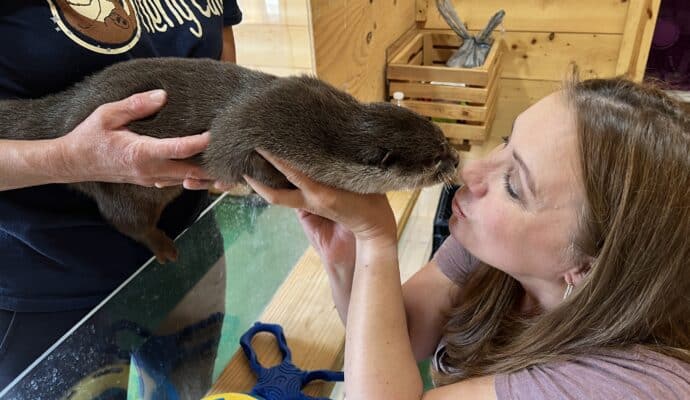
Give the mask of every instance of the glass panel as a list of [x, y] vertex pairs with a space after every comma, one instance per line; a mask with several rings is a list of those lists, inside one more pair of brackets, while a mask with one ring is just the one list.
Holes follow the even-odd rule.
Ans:
[[264, 204], [257, 196], [241, 197], [223, 196], [211, 205], [201, 217], [176, 240], [179, 251], [179, 261], [163, 265], [151, 260], [71, 330], [0, 394], [1, 399], [158, 399], [198, 399], [208, 390], [239, 347], [239, 337], [257, 320], [277, 289], [309, 245], [292, 210]]

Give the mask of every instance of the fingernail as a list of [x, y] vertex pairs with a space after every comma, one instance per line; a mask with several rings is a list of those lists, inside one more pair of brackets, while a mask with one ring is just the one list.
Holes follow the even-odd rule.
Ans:
[[150, 91], [149, 94], [150, 99], [156, 102], [160, 103], [164, 101], [166, 96], [166, 92], [165, 91], [161, 89]]

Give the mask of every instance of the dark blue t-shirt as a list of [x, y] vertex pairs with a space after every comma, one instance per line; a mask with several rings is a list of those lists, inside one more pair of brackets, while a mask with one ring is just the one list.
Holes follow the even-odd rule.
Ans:
[[[82, 6], [63, 0], [2, 0], [0, 4], [0, 98], [36, 98], [62, 90], [113, 63], [134, 58], [171, 56], [221, 58], [223, 26], [240, 23], [242, 16], [235, 0], [187, 0], [144, 2], [133, 0], [96, 0]], [[152, 255], [147, 248], [118, 232], [101, 217], [94, 202], [90, 198], [63, 185], [44, 185], [0, 192], [0, 309], [20, 311], [56, 311], [91, 307], [119, 285]], [[207, 202], [207, 193], [187, 191], [167, 207], [158, 225], [173, 238], [192, 222]]]

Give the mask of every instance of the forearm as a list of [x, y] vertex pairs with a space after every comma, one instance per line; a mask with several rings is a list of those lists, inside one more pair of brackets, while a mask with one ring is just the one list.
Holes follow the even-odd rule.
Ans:
[[0, 140], [0, 191], [53, 183], [64, 183], [69, 181], [64, 172], [64, 162], [61, 148], [58, 144], [60, 139], [49, 139], [47, 140]]
[[223, 28], [222, 37], [223, 35], [223, 43], [221, 57], [221, 61], [236, 63], [236, 51], [234, 38], [234, 34], [231, 26], [227, 26]]
[[397, 257], [397, 247], [394, 240], [357, 242], [357, 258], [351, 294], [346, 331], [345, 371], [346, 375], [346, 391], [350, 399], [418, 399], [422, 397], [423, 385], [411, 346], [407, 328]]
[[344, 324], [346, 324], [352, 286], [352, 282], [354, 271], [354, 266], [325, 265], [325, 269], [328, 277], [334, 303], [340, 317]]

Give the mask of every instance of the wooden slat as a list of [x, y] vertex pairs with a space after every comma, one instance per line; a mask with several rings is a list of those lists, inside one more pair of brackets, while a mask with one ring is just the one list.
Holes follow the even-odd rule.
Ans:
[[389, 64], [387, 71], [388, 79], [415, 81], [434, 81], [447, 82], [464, 83], [469, 85], [484, 86], [488, 83], [488, 74], [484, 71], [469, 69], [460, 69], [432, 66], [414, 66], [398, 64]]
[[637, 50], [639, 46], [644, 28], [643, 14], [650, 5], [650, 0], [630, 0], [627, 14], [625, 27], [623, 33], [623, 39], [618, 56], [615, 75], [629, 75], [632, 71], [632, 69], [636, 62], [638, 54]]
[[389, 93], [391, 96], [396, 91], [400, 91], [404, 93], [406, 97], [415, 98], [426, 98], [441, 99], [451, 101], [464, 101], [476, 103], [485, 103], [487, 98], [488, 91], [487, 88], [461, 87], [425, 84], [408, 82], [394, 82], [390, 82]]
[[455, 119], [481, 122], [484, 121], [487, 115], [487, 108], [485, 107], [466, 106], [439, 102], [404, 100], [404, 106], [422, 115], [430, 117], [439, 118]]
[[660, 1], [644, 0], [630, 0], [630, 4], [624, 30], [622, 43], [618, 57], [616, 68], [616, 75], [624, 75], [629, 78], [638, 81], [642, 80], [651, 42], [650, 38], [644, 41], [645, 33], [649, 31], [650, 26], [654, 26], [657, 18]]
[[419, 34], [418, 29], [414, 26], [412, 26], [398, 38], [394, 41], [391, 44], [386, 50], [386, 63], [392, 62], [393, 59], [397, 57], [400, 52], [415, 36]]
[[452, 140], [476, 140], [480, 141], [484, 139], [486, 134], [486, 130], [484, 125], [479, 125], [457, 124], [437, 122], [436, 123], [442, 130], [445, 136]]
[[[574, 61], [579, 67], [583, 79], [594, 77], [611, 77], [616, 75], [617, 54], [621, 45], [622, 35], [556, 33], [558, 34], [542, 33], [506, 32], [503, 36], [504, 45], [502, 56], [503, 69], [502, 78], [513, 78], [543, 80], [562, 80], [565, 76], [569, 63]], [[436, 46], [441, 45], [456, 46], [459, 40], [449, 35], [433, 35]], [[434, 48], [432, 58], [436, 61], [448, 60], [454, 50]]]
[[631, 75], [632, 79], [638, 82], [643, 80], [646, 68], [653, 36], [659, 12], [661, 0], [651, 0], [651, 8], [646, 9], [646, 16], [647, 20], [644, 26], [639, 47], [637, 50], [638, 55], [637, 62], [633, 67]]
[[407, 64], [411, 58], [419, 52], [423, 47], [423, 35], [417, 33], [411, 41], [404, 46], [402, 48], [393, 58], [392, 62], [400, 64]]
[[409, 60], [408, 64], [411, 65], [423, 66], [423, 57], [424, 53], [421, 51], [419, 51], [413, 58]]
[[427, 34], [423, 36], [423, 54], [424, 56], [423, 61], [423, 65], [428, 66], [432, 65], [432, 56], [433, 44], [431, 36]]
[[[267, 308], [258, 320], [264, 322], [280, 324], [283, 328], [287, 341], [292, 353], [293, 364], [305, 370], [342, 368], [344, 341], [344, 329], [333, 303], [327, 276], [316, 252], [310, 246], [278, 290]], [[226, 392], [248, 392], [257, 380], [249, 368], [246, 358], [240, 350], [234, 356], [219, 377], [208, 394], [214, 394]], [[411, 192], [392, 192], [387, 195], [397, 221], [399, 237], [420, 192], [416, 190]], [[262, 365], [269, 366], [276, 365], [282, 357], [271, 335], [257, 335], [252, 344]], [[311, 384], [304, 390], [305, 394], [313, 396], [328, 396], [333, 386], [319, 381]]]
[[[484, 28], [492, 15], [501, 8], [507, 12], [502, 23], [507, 31], [591, 33], [606, 33], [621, 34], [624, 28], [626, 12], [629, 2], [618, 0], [581, 0], [575, 1], [553, 0], [526, 0], [516, 1], [494, 0], [453, 0], [454, 7], [460, 18], [470, 30], [480, 30]], [[443, 19], [435, 6], [435, 1], [429, 0], [429, 5], [423, 27], [427, 29], [448, 29], [448, 25]]]

